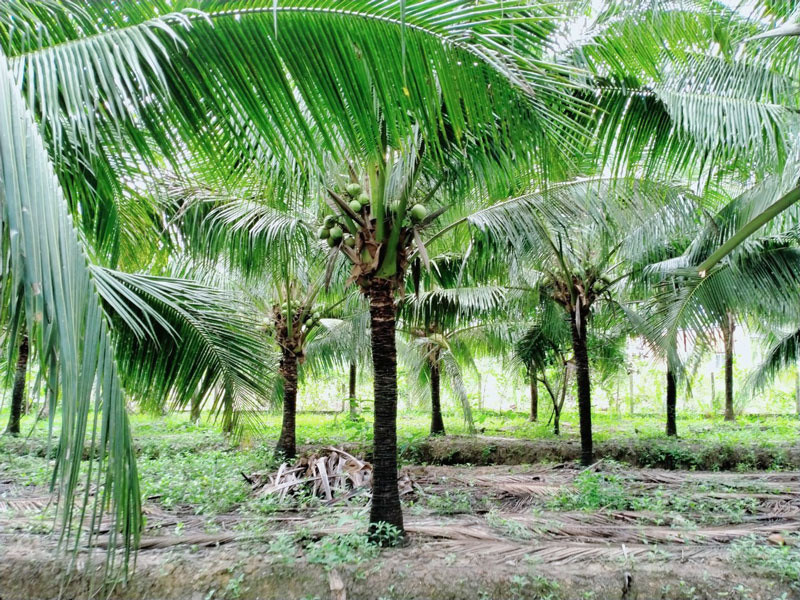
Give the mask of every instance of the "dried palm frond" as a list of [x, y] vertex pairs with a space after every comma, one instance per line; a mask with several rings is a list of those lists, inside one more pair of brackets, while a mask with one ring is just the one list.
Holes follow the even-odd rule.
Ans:
[[[370, 463], [357, 458], [345, 451], [334, 447], [326, 447], [321, 450], [301, 457], [292, 464], [283, 462], [275, 473], [257, 473], [247, 479], [259, 495], [277, 494], [282, 499], [303, 489], [307, 489], [315, 496], [321, 497], [330, 503], [351, 497], [371, 489], [373, 468]], [[401, 495], [413, 492], [413, 484], [407, 473], [401, 473], [398, 478], [398, 485]]]

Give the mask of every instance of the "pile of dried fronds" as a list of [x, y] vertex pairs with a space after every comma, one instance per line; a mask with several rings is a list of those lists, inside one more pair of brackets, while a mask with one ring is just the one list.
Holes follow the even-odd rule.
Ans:
[[[357, 458], [343, 450], [327, 446], [321, 450], [301, 457], [292, 464], [282, 463], [276, 472], [268, 473], [258, 473], [246, 478], [259, 495], [277, 494], [280, 499], [304, 490], [331, 503], [340, 500], [344, 500], [371, 490], [373, 468], [371, 464]], [[409, 493], [413, 490], [412, 482], [407, 474], [401, 474], [398, 480], [401, 495]]]

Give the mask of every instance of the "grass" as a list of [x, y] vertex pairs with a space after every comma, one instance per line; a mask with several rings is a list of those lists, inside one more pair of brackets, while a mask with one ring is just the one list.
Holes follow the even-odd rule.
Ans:
[[[263, 433], [246, 438], [239, 447], [233, 447], [212, 422], [191, 424], [185, 414], [156, 417], [134, 413], [131, 420], [138, 453], [143, 498], [156, 498], [164, 508], [187, 510], [196, 514], [213, 515], [240, 508], [249, 514], [268, 515], [280, 509], [273, 500], [249, 499], [249, 486], [242, 475], [271, 468], [275, 464], [271, 449], [280, 429], [279, 415], [266, 415]], [[685, 416], [678, 422], [684, 441], [696, 442], [701, 450], [688, 450], [683, 446], [673, 446], [664, 436], [660, 417], [643, 415], [621, 420], [600, 413], [594, 416], [595, 440], [635, 441], [647, 453], [719, 451], [720, 443], [732, 447], [765, 446], [792, 443], [797, 439], [798, 421], [792, 417], [740, 417], [734, 425], [715, 419]], [[22, 485], [46, 486], [50, 481], [54, 448], [48, 443], [46, 423], [39, 421], [31, 434], [15, 438], [0, 435], [0, 474]], [[318, 414], [300, 413], [297, 419], [298, 443], [313, 445], [372, 442], [372, 415], [366, 412], [359, 421], [350, 421], [345, 414]], [[562, 507], [588, 510], [601, 506], [624, 508], [639, 500], [626, 497], [624, 481], [617, 481], [613, 473], [599, 478], [592, 474], [581, 477], [579, 495], [558, 497]], [[476, 425], [487, 435], [515, 438], [557, 440], [545, 423], [530, 423], [524, 413], [476, 411]], [[403, 413], [399, 421], [398, 442], [401, 452], [428, 437], [429, 415], [423, 412]], [[444, 515], [471, 512], [470, 498], [452, 494], [448, 496], [426, 498], [426, 505], [436, 513]], [[692, 506], [690, 498], [661, 498], [657, 490], [641, 502], [657, 503], [666, 511], [677, 509], [676, 503], [686, 501], [685, 509], [704, 514], [719, 510], [719, 505]], [[563, 439], [575, 439], [577, 434], [577, 415], [566, 412], [562, 419]], [[460, 418], [452, 414], [447, 423], [449, 434], [467, 434]], [[30, 431], [35, 419], [26, 416], [22, 431]], [[748, 506], [729, 507], [744, 514]]]
[[761, 574], [773, 577], [790, 584], [800, 592], [800, 535], [786, 535], [786, 545], [777, 546], [767, 543], [762, 539], [754, 536], [735, 541], [731, 546], [730, 555], [734, 563], [748, 567]]
[[638, 488], [627, 480], [624, 474], [625, 466], [611, 464], [611, 468], [619, 472], [584, 472], [576, 478], [572, 487], [565, 488], [550, 501], [547, 507], [553, 510], [594, 512], [599, 510], [622, 511], [646, 511], [655, 515], [656, 524], [672, 522], [683, 527], [698, 525], [711, 525], [725, 523], [740, 523], [746, 515], [757, 511], [757, 501], [752, 498], [720, 498], [707, 495], [710, 491], [707, 486], [686, 481], [677, 491], [659, 486], [653, 489]]

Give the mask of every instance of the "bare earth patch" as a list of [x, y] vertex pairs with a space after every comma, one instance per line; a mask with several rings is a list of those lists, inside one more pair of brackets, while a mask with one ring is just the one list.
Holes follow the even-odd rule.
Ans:
[[[405, 508], [408, 544], [380, 551], [364, 543], [366, 508], [363, 496], [329, 504], [310, 498], [268, 506], [261, 514], [239, 510], [208, 518], [193, 514], [191, 507], [163, 510], [156, 497], [146, 502], [147, 522], [135, 573], [127, 585], [115, 588], [112, 598], [139, 598], [400, 599], [470, 599], [581, 598], [611, 599], [706, 598], [775, 599], [800, 597], [800, 472], [715, 473], [636, 469], [603, 460], [587, 471], [565, 464], [546, 466], [451, 467], [447, 466], [406, 467], [414, 488]], [[41, 489], [0, 483], [0, 599], [57, 597], [65, 566], [54, 552], [55, 542], [40, 514], [48, 499]], [[83, 598], [90, 575], [83, 555], [74, 577], [64, 585], [65, 597]], [[93, 570], [103, 562], [97, 556]]]

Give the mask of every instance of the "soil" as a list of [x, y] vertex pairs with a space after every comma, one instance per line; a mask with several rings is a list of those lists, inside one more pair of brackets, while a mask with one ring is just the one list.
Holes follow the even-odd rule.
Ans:
[[[301, 543], [278, 552], [271, 543], [284, 533], [303, 531], [306, 540], [331, 539], [337, 534], [360, 531], [366, 508], [363, 498], [331, 507], [286, 509], [258, 519], [236, 512], [210, 518], [192, 514], [191, 506], [167, 512], [154, 500], [146, 502], [147, 524], [133, 577], [112, 590], [110, 598], [229, 599], [438, 600], [450, 599], [501, 600], [580, 598], [637, 600], [731, 598], [762, 600], [800, 597], [799, 582], [784, 581], [756, 565], [733, 562], [730, 545], [747, 537], [764, 546], [774, 539], [793, 542], [800, 532], [800, 472], [689, 472], [626, 468], [600, 461], [591, 471], [620, 477], [631, 496], [662, 498], [680, 497], [719, 501], [720, 511], [689, 502], [682, 511], [597, 509], [589, 511], [559, 510], [552, 500], [573, 489], [575, 478], [586, 473], [572, 464], [474, 467], [432, 466], [405, 467], [416, 491], [404, 501], [408, 540], [404, 547], [385, 549], [376, 557], [313, 565]], [[70, 579], [64, 579], [68, 564], [56, 554], [54, 536], [36, 533], [47, 498], [41, 489], [0, 483], [0, 596], [3, 600], [51, 598], [87, 598], [89, 582], [102, 568], [102, 554], [90, 566], [83, 551]], [[725, 510], [737, 502], [744, 503], [745, 511]]]

